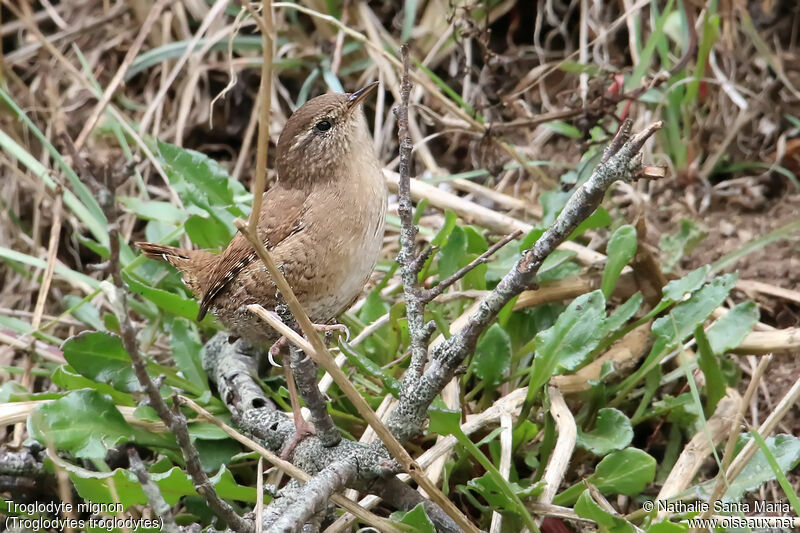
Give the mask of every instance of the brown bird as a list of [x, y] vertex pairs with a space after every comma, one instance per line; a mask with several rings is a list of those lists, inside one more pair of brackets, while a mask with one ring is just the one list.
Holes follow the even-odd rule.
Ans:
[[[264, 193], [258, 224], [258, 233], [313, 322], [325, 325], [348, 308], [360, 295], [376, 264], [383, 238], [387, 193], [381, 168], [372, 148], [372, 141], [361, 103], [378, 85], [374, 82], [351, 94], [328, 94], [316, 97], [302, 106], [288, 119], [277, 144], [277, 183]], [[181, 272], [184, 282], [200, 302], [199, 321], [210, 310], [234, 336], [267, 347], [279, 338], [278, 334], [245, 308], [251, 303], [273, 310], [279, 302], [276, 286], [244, 235], [237, 234], [221, 255], [201, 250], [189, 250], [147, 242], [135, 243], [149, 257], [168, 262]]]

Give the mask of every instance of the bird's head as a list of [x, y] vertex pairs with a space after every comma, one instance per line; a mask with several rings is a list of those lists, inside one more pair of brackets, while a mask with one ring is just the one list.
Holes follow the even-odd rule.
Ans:
[[300, 107], [288, 120], [280, 136], [277, 147], [277, 168], [280, 181], [286, 185], [299, 185], [310, 180], [324, 179], [334, 174], [333, 169], [344, 166], [354, 150], [372, 150], [371, 139], [361, 103], [378, 85], [377, 80], [352, 93], [340, 94], [326, 94], [313, 98]]

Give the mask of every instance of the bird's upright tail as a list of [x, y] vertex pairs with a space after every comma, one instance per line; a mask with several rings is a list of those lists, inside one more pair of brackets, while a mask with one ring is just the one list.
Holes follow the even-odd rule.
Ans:
[[206, 288], [203, 282], [207, 277], [210, 268], [217, 258], [216, 254], [200, 250], [195, 251], [149, 242], [136, 242], [135, 244], [147, 257], [172, 264], [182, 275], [184, 283], [198, 298], [202, 298]]

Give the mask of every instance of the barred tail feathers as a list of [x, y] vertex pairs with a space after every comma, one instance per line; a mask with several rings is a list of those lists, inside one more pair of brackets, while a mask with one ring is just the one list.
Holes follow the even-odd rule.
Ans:
[[205, 292], [205, 278], [218, 256], [212, 253], [200, 250], [195, 251], [149, 242], [136, 242], [135, 245], [149, 258], [169, 263], [173, 266], [182, 274], [184, 283], [194, 293], [197, 298], [201, 298]]

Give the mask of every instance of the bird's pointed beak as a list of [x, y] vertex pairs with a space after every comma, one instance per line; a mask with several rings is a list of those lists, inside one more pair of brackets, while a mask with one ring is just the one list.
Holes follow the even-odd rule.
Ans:
[[375, 81], [354, 92], [349, 95], [348, 100], [349, 108], [353, 109], [367, 97], [371, 93], [378, 87], [379, 83], [378, 81]]

